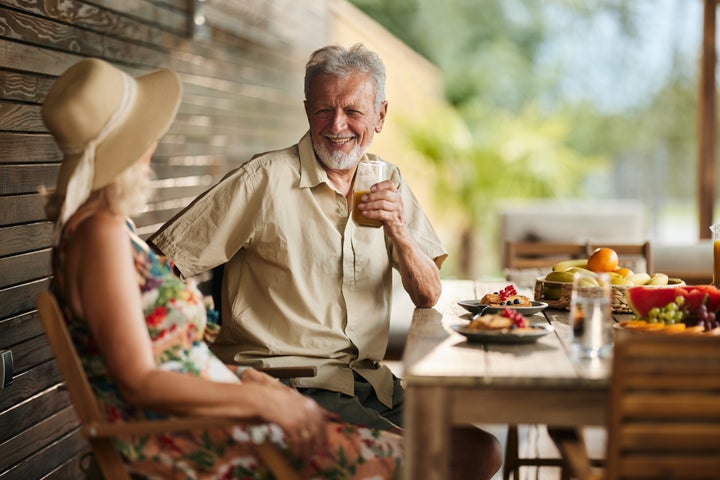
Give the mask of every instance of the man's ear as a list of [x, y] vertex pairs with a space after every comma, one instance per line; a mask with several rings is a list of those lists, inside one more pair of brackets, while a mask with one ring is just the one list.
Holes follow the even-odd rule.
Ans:
[[383, 101], [380, 106], [375, 126], [375, 132], [379, 134], [382, 130], [384, 125], [384, 120], [387, 113], [388, 103], [387, 101]]

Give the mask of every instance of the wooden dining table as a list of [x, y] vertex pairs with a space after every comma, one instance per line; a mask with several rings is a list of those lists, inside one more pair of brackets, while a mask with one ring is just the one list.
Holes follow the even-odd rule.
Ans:
[[473, 316], [457, 302], [481, 298], [486, 293], [497, 291], [508, 285], [508, 281], [480, 281], [444, 280], [441, 299], [434, 308], [414, 308], [403, 357], [404, 376], [406, 383], [405, 418], [406, 438], [406, 461], [405, 479], [444, 479], [448, 477], [449, 443], [451, 427], [472, 424], [549, 424], [560, 426], [604, 425], [609, 381], [610, 362], [608, 358], [579, 361], [573, 360], [568, 343], [568, 314], [567, 310], [547, 309], [528, 318], [531, 322], [552, 325], [552, 332], [531, 343], [514, 344], [473, 342], [454, 330], [453, 325], [466, 325]]

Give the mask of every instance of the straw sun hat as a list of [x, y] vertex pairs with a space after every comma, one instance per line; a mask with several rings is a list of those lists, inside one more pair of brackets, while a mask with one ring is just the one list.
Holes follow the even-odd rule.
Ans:
[[182, 94], [182, 84], [177, 74], [167, 69], [159, 70], [134, 78], [106, 62], [98, 59], [86, 59], [72, 66], [55, 81], [48, 94], [42, 107], [42, 119], [63, 153], [63, 159], [56, 186], [56, 194], [64, 195], [65, 199], [58, 220], [60, 226], [87, 200], [91, 192], [110, 184], [116, 176], [135, 163], [149, 147], [167, 131], [176, 114]]

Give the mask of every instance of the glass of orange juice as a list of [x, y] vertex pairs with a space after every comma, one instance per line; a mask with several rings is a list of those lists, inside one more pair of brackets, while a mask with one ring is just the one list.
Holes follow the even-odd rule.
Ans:
[[386, 170], [384, 161], [371, 160], [369, 161], [363, 161], [359, 162], [357, 168], [353, 185], [353, 206], [352, 217], [356, 224], [360, 226], [366, 226], [378, 228], [382, 226], [382, 221], [366, 217], [358, 208], [362, 196], [369, 193], [371, 186], [386, 179]]
[[713, 243], [713, 285], [720, 288], [720, 224], [715, 224], [710, 227], [712, 233]]

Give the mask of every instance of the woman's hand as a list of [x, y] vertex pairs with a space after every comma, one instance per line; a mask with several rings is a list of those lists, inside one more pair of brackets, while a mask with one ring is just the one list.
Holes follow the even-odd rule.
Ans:
[[241, 381], [245, 383], [258, 383], [270, 387], [275, 387], [283, 389], [291, 389], [276, 378], [253, 368], [245, 368], [242, 372], [240, 376]]
[[[243, 373], [243, 381], [251, 382], [256, 381], [265, 387], [266, 398], [263, 399], [262, 408], [260, 413], [263, 418], [279, 425], [288, 435], [293, 453], [304, 458], [308, 458], [315, 454], [326, 450], [327, 446], [326, 431], [326, 421], [328, 417], [328, 412], [322, 408], [312, 399], [304, 396], [295, 390], [268, 376], [259, 371], [246, 375], [251, 369]], [[256, 374], [267, 377], [270, 381], [261, 377], [256, 378]]]

